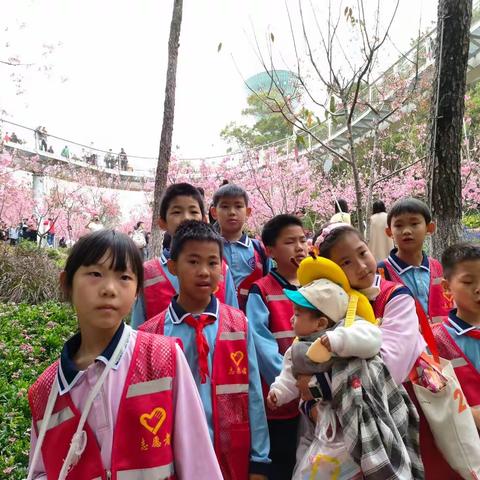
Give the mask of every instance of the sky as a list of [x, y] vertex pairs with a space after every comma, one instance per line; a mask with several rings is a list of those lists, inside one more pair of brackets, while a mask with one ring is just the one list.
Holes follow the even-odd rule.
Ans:
[[[5, 118], [30, 127], [45, 126], [51, 134], [104, 149], [117, 151], [123, 146], [129, 155], [156, 157], [158, 150], [162, 121], [168, 42], [173, 0], [9, 0], [0, 0], [0, 32], [0, 61], [18, 53], [22, 62], [35, 64], [29, 67], [10, 67], [0, 64], [0, 110], [6, 110]], [[294, 31], [299, 33], [297, 0], [184, 0], [177, 77], [175, 120], [172, 150], [179, 158], [197, 158], [224, 154], [227, 147], [218, 134], [228, 122], [241, 119], [240, 112], [245, 107], [247, 93], [243, 79], [263, 70], [254, 47], [256, 35], [264, 53], [267, 38], [273, 33], [276, 64], [283, 68], [293, 68], [295, 64], [286, 8], [290, 9], [294, 22]], [[386, 69], [398, 56], [400, 51], [406, 51], [419, 29], [428, 30], [436, 19], [437, 0], [401, 0], [381, 62]], [[326, 14], [326, 0], [303, 1], [307, 11], [314, 4], [322, 21]], [[395, 2], [391, 0], [381, 0], [382, 21], [386, 22]], [[17, 95], [11, 72], [21, 74], [23, 94]], [[332, 8], [341, 11], [353, 1], [332, 0]], [[365, 0], [368, 18], [377, 4], [375, 0]], [[156, 164], [154, 159], [136, 163], [146, 168]], [[346, 49], [355, 48], [355, 41], [345, 41]], [[53, 46], [48, 55], [44, 45]], [[308, 15], [308, 22], [313, 26], [313, 18]]]

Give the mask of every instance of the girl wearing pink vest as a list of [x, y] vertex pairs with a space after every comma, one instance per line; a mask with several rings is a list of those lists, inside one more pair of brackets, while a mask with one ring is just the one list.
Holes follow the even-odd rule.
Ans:
[[408, 288], [385, 280], [376, 274], [376, 261], [357, 229], [345, 224], [338, 223], [327, 226], [322, 232], [319, 238], [319, 254], [330, 259], [339, 265], [345, 273], [350, 283], [351, 287], [364, 293], [372, 303], [376, 316], [382, 320], [380, 325], [383, 339], [380, 353], [394, 380], [399, 384], [404, 382], [418, 357], [425, 349], [426, 344], [419, 331], [419, 326], [414, 299]]
[[222, 478], [209, 437], [201, 403], [187, 363], [175, 340], [132, 330], [123, 320], [130, 310], [143, 282], [142, 258], [131, 238], [112, 230], [101, 230], [81, 238], [74, 246], [61, 275], [62, 287], [75, 309], [80, 330], [64, 346], [59, 360], [46, 369], [28, 392], [32, 418], [32, 436], [28, 479], [53, 479], [92, 480], [153, 478], [158, 479]]

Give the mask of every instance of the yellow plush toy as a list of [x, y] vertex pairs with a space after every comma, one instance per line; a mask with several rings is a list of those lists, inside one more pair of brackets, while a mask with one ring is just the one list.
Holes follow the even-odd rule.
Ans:
[[[300, 264], [297, 271], [297, 277], [301, 286], [305, 286], [315, 280], [322, 278], [328, 279], [342, 287], [349, 296], [349, 302], [345, 322], [346, 327], [351, 326], [354, 321], [356, 315], [374, 324], [378, 324], [374, 314], [373, 309], [367, 297], [356, 290], [352, 289], [347, 277], [339, 265], [326, 258], [312, 255], [303, 260]], [[313, 361], [319, 363], [327, 361], [332, 355], [321, 343], [319, 338], [310, 347], [307, 352], [307, 356]]]

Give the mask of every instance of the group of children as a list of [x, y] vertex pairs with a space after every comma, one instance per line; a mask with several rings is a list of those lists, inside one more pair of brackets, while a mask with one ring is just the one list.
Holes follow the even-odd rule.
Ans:
[[[76, 311], [80, 331], [65, 343], [59, 360], [46, 370], [28, 392], [33, 419], [29, 479], [222, 479], [234, 480], [291, 479], [300, 453], [299, 436], [306, 424], [315, 424], [322, 410], [316, 406], [333, 398], [328, 376], [293, 369], [292, 354], [295, 337], [319, 340], [326, 349], [339, 356], [367, 358], [379, 355], [395, 385], [408, 387], [409, 373], [427, 347], [419, 328], [419, 314], [428, 316], [443, 356], [462, 359], [457, 375], [479, 428], [480, 422], [480, 246], [453, 245], [443, 254], [442, 265], [422, 252], [425, 236], [435, 230], [427, 206], [414, 198], [399, 200], [389, 212], [387, 234], [393, 237], [396, 247], [378, 266], [358, 230], [340, 222], [326, 226], [320, 234], [318, 254], [341, 267], [351, 286], [369, 298], [380, 327], [357, 318], [355, 330], [341, 327], [346, 313], [345, 292], [332, 282], [318, 280], [300, 288], [296, 268], [310, 253], [301, 220], [291, 215], [277, 215], [264, 225], [260, 242], [246, 236], [243, 229], [250, 212], [247, 193], [241, 187], [227, 183], [215, 193], [211, 212], [219, 227], [219, 233], [208, 223], [202, 196], [194, 186], [184, 183], [168, 186], [161, 203], [159, 226], [173, 236], [169, 250], [144, 264], [134, 243], [125, 235], [109, 230], [96, 231], [80, 239], [73, 247], [61, 278], [61, 285]], [[432, 436], [420, 414], [420, 446], [426, 479], [459, 478], [427, 439]], [[132, 310], [130, 326], [123, 321]], [[418, 470], [407, 478], [420, 478]]]

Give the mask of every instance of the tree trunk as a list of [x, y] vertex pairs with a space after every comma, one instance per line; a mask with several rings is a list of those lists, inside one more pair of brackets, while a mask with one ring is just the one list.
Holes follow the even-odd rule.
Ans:
[[163, 235], [158, 225], [158, 220], [160, 217], [160, 204], [161, 198], [166, 186], [171, 152], [172, 137], [174, 118], [176, 75], [180, 34], [182, 17], [183, 0], [174, 0], [174, 4], [173, 9], [168, 48], [168, 64], [166, 80], [163, 120], [157, 167], [156, 172], [152, 221], [152, 230], [150, 256], [160, 256], [162, 248]]
[[351, 166], [354, 183], [356, 198], [356, 207], [357, 223], [357, 227], [363, 237], [365, 231], [364, 224], [363, 207], [363, 203], [362, 188], [360, 180], [360, 172], [359, 172], [356, 160], [356, 151], [353, 136], [351, 121], [347, 119], [348, 140], [349, 142], [350, 156]]
[[439, 0], [437, 35], [435, 55], [435, 73], [432, 97], [430, 136], [430, 153], [427, 190], [429, 203], [434, 220], [437, 224], [437, 231], [433, 237], [433, 256], [438, 258], [447, 246], [459, 241], [461, 234], [462, 201], [461, 190], [461, 153], [462, 127], [469, 44], [469, 34], [472, 11], [472, 0]]

